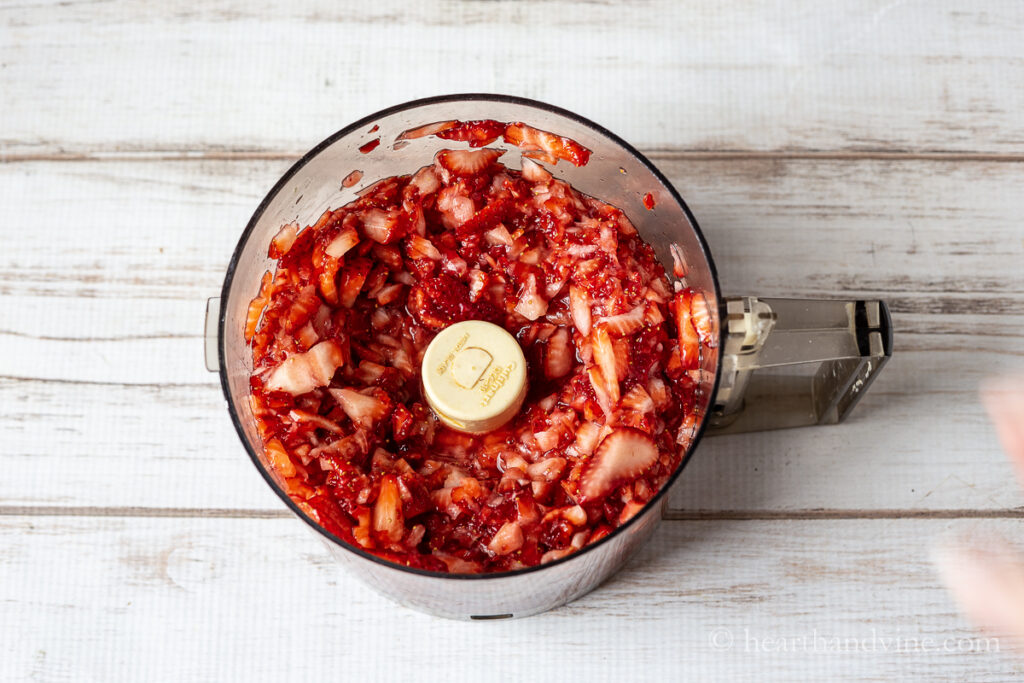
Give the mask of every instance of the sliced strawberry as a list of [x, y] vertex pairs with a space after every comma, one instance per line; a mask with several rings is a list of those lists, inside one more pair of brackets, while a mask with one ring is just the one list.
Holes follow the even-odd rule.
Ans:
[[481, 147], [492, 143], [504, 134], [505, 124], [494, 120], [472, 120], [459, 122], [454, 125], [436, 133], [437, 137], [448, 140], [468, 142], [471, 147]]
[[699, 424], [698, 416], [695, 411], [689, 411], [684, 417], [677, 434], [676, 441], [682, 447], [684, 451], [688, 449], [694, 438]]
[[623, 313], [618, 315], [599, 318], [595, 323], [604, 328], [611, 334], [618, 337], [623, 337], [631, 335], [642, 328], [645, 323], [645, 305], [639, 305], [627, 313]]
[[672, 306], [676, 321], [679, 343], [681, 365], [683, 369], [694, 369], [698, 367], [700, 362], [700, 339], [696, 329], [693, 324], [691, 309], [693, 290], [685, 289], [676, 294], [672, 302]]
[[656, 462], [658, 458], [658, 450], [654, 442], [647, 434], [631, 428], [619, 428], [607, 436], [598, 447], [593, 457], [586, 462], [581, 477], [579, 491], [585, 499], [592, 500], [608, 494], [621, 483], [632, 480]]
[[569, 334], [567, 328], [559, 328], [548, 340], [544, 358], [545, 366], [545, 373], [547, 377], [553, 379], [562, 377], [568, 374], [572, 367], [574, 359], [574, 354], [570, 346]]
[[590, 300], [588, 295], [584, 289], [575, 285], [571, 285], [569, 289], [569, 300], [570, 312], [576, 329], [584, 336], [589, 336], [591, 331], [592, 321], [592, 316]]
[[432, 166], [425, 166], [414, 174], [407, 187], [416, 190], [420, 198], [436, 192], [441, 186], [440, 180], [437, 175]]
[[654, 413], [655, 409], [655, 404], [652, 398], [648, 393], [641, 385], [637, 384], [622, 397], [621, 406], [624, 410], [629, 410], [641, 413]]
[[[620, 367], [624, 364], [618, 359], [621, 354], [617, 352], [607, 331], [602, 328], [595, 328], [591, 335], [591, 343], [595, 360], [605, 381], [605, 390], [612, 403], [617, 403], [620, 397], [619, 382]], [[628, 358], [623, 359], [628, 365]]]
[[543, 157], [555, 164], [560, 159], [569, 161], [577, 167], [587, 165], [590, 155], [590, 151], [578, 143], [568, 138], [534, 128], [523, 123], [518, 122], [507, 125], [504, 134], [504, 140], [508, 143], [516, 146], [526, 151], [538, 151], [543, 153]]
[[250, 342], [255, 334], [262, 315], [269, 301], [272, 294], [274, 277], [270, 271], [266, 271], [262, 277], [259, 293], [250, 303], [248, 308], [244, 330], [244, 338], [246, 342]]
[[341, 281], [339, 289], [339, 303], [346, 308], [352, 308], [369, 274], [372, 263], [366, 258], [356, 258], [347, 263], [341, 273]]
[[431, 135], [436, 135], [439, 133], [452, 128], [460, 122], [453, 120], [447, 121], [441, 121], [427, 124], [405, 131], [398, 136], [397, 140], [399, 141], [415, 139]]
[[446, 170], [458, 176], [469, 176], [478, 174], [488, 169], [506, 150], [502, 149], [487, 148], [474, 151], [468, 150], [441, 150], [436, 157], [438, 164]]
[[382, 419], [387, 415], [387, 406], [376, 397], [360, 393], [354, 389], [348, 388], [336, 389], [332, 388], [328, 391], [349, 418], [356, 424], [367, 429], [371, 429]]
[[405, 529], [402, 511], [402, 503], [398, 485], [395, 475], [388, 474], [381, 478], [379, 494], [373, 508], [373, 530], [392, 543], [398, 542], [405, 533]]
[[690, 307], [692, 318], [692, 323], [698, 334], [701, 343], [711, 348], [715, 347], [717, 344], [714, 338], [713, 322], [706, 296], [701, 292], [695, 292], [691, 300]]
[[343, 353], [337, 343], [332, 340], [328, 340], [318, 343], [308, 351], [290, 356], [272, 371], [264, 384], [268, 391], [283, 391], [297, 396], [329, 383], [335, 372], [345, 361]]

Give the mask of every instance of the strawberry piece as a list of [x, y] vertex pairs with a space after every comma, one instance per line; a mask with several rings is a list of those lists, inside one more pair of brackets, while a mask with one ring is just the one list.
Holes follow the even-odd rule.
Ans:
[[613, 316], [603, 317], [597, 320], [596, 324], [602, 327], [611, 334], [620, 337], [624, 337], [629, 336], [641, 329], [645, 323], [645, 315], [646, 307], [641, 304], [628, 312]]
[[326, 340], [316, 345], [307, 352], [294, 354], [286, 359], [271, 372], [265, 384], [267, 391], [283, 391], [296, 396], [307, 393], [318, 387], [327, 385], [338, 368], [344, 363], [345, 359], [338, 344], [332, 340]]
[[397, 141], [401, 141], [415, 139], [431, 135], [436, 135], [440, 133], [456, 126], [459, 122], [455, 120], [450, 120], [446, 121], [442, 121], [426, 124], [403, 132], [397, 137]]
[[427, 166], [422, 168], [414, 174], [409, 183], [407, 188], [416, 190], [419, 197], [425, 197], [437, 191], [441, 185], [440, 180], [437, 175], [432, 166]]
[[568, 138], [537, 129], [520, 122], [509, 124], [506, 128], [504, 134], [504, 140], [508, 143], [527, 151], [536, 151], [541, 152], [543, 158], [551, 163], [556, 164], [558, 160], [566, 160], [578, 167], [583, 166], [588, 163], [591, 152], [580, 144]]
[[592, 324], [592, 315], [589, 297], [583, 288], [571, 285], [569, 289], [569, 302], [571, 315], [576, 328], [583, 336], [589, 336]]
[[299, 230], [299, 225], [296, 221], [283, 226], [276, 235], [272, 239], [270, 247], [268, 251], [268, 257], [272, 259], [278, 259], [287, 254], [296, 241]]
[[524, 537], [521, 527], [518, 522], [511, 521], [504, 523], [496, 533], [488, 545], [488, 548], [494, 553], [498, 555], [506, 555], [521, 549], [524, 543]]
[[701, 343], [710, 348], [713, 348], [718, 345], [714, 338], [713, 323], [712, 318], [706, 296], [700, 292], [694, 292], [690, 304], [690, 308], [692, 319], [692, 323], [698, 334]]
[[440, 252], [429, 239], [415, 234], [409, 236], [406, 242], [406, 252], [409, 258], [414, 259], [420, 259], [424, 258], [434, 260], [440, 260], [442, 256]]
[[655, 413], [655, 404], [653, 399], [641, 385], [637, 384], [622, 397], [621, 406], [624, 410], [629, 410], [641, 413]]
[[375, 208], [371, 208], [362, 213], [362, 231], [369, 238], [381, 244], [390, 244], [402, 236], [399, 226], [400, 213], [396, 210], [385, 211]]
[[604, 380], [605, 390], [612, 403], [617, 403], [620, 395], [619, 382], [620, 368], [624, 362], [628, 363], [628, 358], [623, 357], [620, 362], [619, 356], [624, 356], [624, 354], [617, 352], [607, 331], [603, 328], [596, 328], [591, 335], [591, 343], [595, 360], [600, 370], [601, 375]]
[[360, 239], [358, 233], [355, 228], [351, 226], [347, 226], [340, 231], [327, 245], [324, 249], [324, 253], [338, 260], [359, 243]]
[[345, 413], [353, 422], [366, 429], [371, 429], [382, 419], [387, 415], [387, 406], [375, 396], [363, 394], [351, 388], [336, 389], [332, 388], [328, 391]]
[[678, 336], [681, 365], [683, 369], [696, 369], [700, 362], [700, 338], [692, 320], [691, 305], [694, 290], [685, 289], [676, 294], [672, 302], [672, 306], [676, 321]]
[[404, 520], [402, 513], [402, 503], [396, 476], [388, 474], [381, 478], [379, 494], [373, 508], [373, 515], [372, 522], [374, 531], [385, 539], [393, 543], [400, 541], [405, 532]]
[[524, 156], [521, 161], [523, 178], [531, 182], [545, 184], [549, 183], [553, 178], [552, 174], [539, 164], [529, 158]]
[[262, 315], [272, 295], [274, 278], [272, 272], [268, 271], [262, 276], [259, 294], [249, 303], [244, 330], [244, 338], [246, 342], [250, 342], [255, 334]]
[[472, 147], [480, 147], [490, 144], [502, 136], [505, 130], [505, 124], [494, 120], [471, 120], [457, 123], [453, 126], [437, 132], [437, 137], [448, 140], [466, 142]]
[[478, 174], [488, 169], [506, 150], [502, 149], [486, 148], [474, 151], [466, 150], [443, 150], [437, 153], [436, 159], [439, 165], [446, 170], [458, 176], [470, 176]]
[[518, 301], [515, 306], [515, 311], [528, 320], [536, 320], [547, 312], [548, 302], [538, 293], [536, 277], [531, 273], [526, 278], [520, 291]]
[[658, 458], [658, 450], [654, 442], [647, 434], [631, 428], [619, 428], [607, 436], [598, 447], [593, 457], [586, 462], [581, 477], [579, 491], [586, 500], [593, 500], [609, 493], [620, 484], [631, 480], [639, 475], [656, 462]]
[[367, 258], [356, 258], [346, 264], [342, 272], [338, 298], [340, 305], [346, 308], [352, 308], [369, 274], [372, 264]]
[[544, 358], [546, 376], [551, 379], [563, 377], [568, 374], [572, 367], [575, 356], [570, 348], [568, 330], [560, 327], [548, 340]]

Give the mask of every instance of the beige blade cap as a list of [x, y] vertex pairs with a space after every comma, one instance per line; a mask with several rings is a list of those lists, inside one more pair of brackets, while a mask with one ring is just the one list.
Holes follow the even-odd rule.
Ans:
[[422, 364], [422, 377], [424, 393], [430, 406], [441, 421], [454, 429], [468, 433], [488, 432], [501, 427], [518, 412], [526, 393], [526, 367], [524, 355], [516, 339], [504, 329], [489, 322], [472, 320], [456, 323], [439, 333], [427, 347]]

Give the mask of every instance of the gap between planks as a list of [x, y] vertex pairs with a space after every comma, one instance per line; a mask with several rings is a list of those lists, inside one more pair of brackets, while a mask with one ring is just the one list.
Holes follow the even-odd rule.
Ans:
[[[890, 509], [863, 510], [853, 509], [819, 509], [788, 511], [725, 510], [721, 511], [701, 510], [667, 510], [662, 517], [667, 521], [705, 521], [738, 520], [765, 521], [832, 520], [958, 519], [1024, 519], [1024, 508], [1005, 508], [1001, 509], [958, 509], [936, 510]], [[287, 510], [267, 509], [228, 509], [173, 507], [169, 508], [84, 506], [78, 507], [43, 506], [0, 506], [0, 517], [78, 517], [254, 519], [292, 518], [294, 514]]]
[[[688, 160], [697, 161], [738, 160], [824, 160], [847, 161], [876, 160], [946, 162], [1024, 163], [1024, 154], [1007, 154], [943, 151], [853, 150], [844, 151], [814, 150], [749, 151], [743, 150], [692, 150], [665, 148], [640, 149], [644, 155], [653, 160]], [[5, 153], [0, 149], [0, 163], [9, 164], [23, 162], [75, 162], [204, 161], [217, 161], [296, 160], [304, 155], [306, 151], [244, 150], [214, 150], [162, 150], [95, 152], [41, 152]]]

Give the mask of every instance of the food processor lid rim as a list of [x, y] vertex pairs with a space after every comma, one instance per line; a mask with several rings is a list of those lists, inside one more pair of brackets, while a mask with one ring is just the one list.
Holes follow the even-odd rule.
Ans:
[[[566, 564], [602, 546], [631, 527], [641, 518], [656, 510], [691, 459], [695, 448], [702, 438], [709, 422], [707, 410], [679, 466], [650, 501], [631, 518], [601, 539], [566, 556], [547, 563], [501, 572], [477, 573], [446, 573], [406, 566], [384, 559], [355, 546], [329, 531], [306, 515], [273, 479], [249, 443], [233, 402], [226, 372], [225, 343], [225, 330], [228, 296], [242, 251], [267, 207], [290, 180], [318, 154], [339, 140], [384, 117], [425, 106], [450, 102], [473, 101], [520, 105], [565, 117], [611, 140], [640, 161], [670, 193], [686, 215], [707, 263], [719, 310], [723, 301], [716, 267], [706, 240], [688, 206], [673, 185], [644, 155], [626, 141], [602, 126], [569, 110], [528, 98], [500, 94], [478, 93], [465, 93], [434, 96], [408, 101], [367, 115], [332, 134], [301, 156], [278, 180], [257, 207], [241, 235], [230, 259], [222, 288], [218, 327], [218, 357], [221, 386], [235, 430], [254, 464], [266, 482], [294, 513], [318, 533], [347, 551], [389, 569], [406, 572], [429, 578], [464, 580], [479, 580], [511, 578]], [[722, 367], [722, 356], [719, 352], [708, 408], [718, 388]]]

